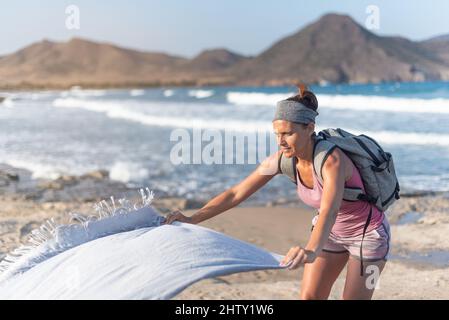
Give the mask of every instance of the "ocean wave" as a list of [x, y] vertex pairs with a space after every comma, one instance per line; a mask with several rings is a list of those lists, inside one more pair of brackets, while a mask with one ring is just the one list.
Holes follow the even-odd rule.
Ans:
[[112, 180], [120, 181], [126, 183], [130, 182], [143, 181], [149, 177], [149, 171], [137, 164], [128, 162], [123, 162], [119, 161], [114, 163], [110, 169], [110, 175], [109, 175]]
[[[374, 111], [409, 113], [424, 113], [449, 114], [449, 99], [441, 98], [428, 99], [410, 98], [406, 98], [379, 96], [355, 95], [337, 95], [317, 94], [320, 108], [326, 108], [365, 111], [369, 110]], [[229, 92], [227, 95], [227, 102], [239, 105], [264, 105], [272, 107], [279, 101], [285, 99], [294, 94], [270, 94], [254, 92], [245, 93], [239, 92]]]
[[423, 146], [432, 145], [442, 146], [446, 147], [449, 146], [449, 135], [446, 134], [430, 133], [398, 132], [399, 131], [363, 131], [352, 129], [346, 130], [354, 134], [364, 134], [369, 136], [373, 138], [381, 144], [406, 145], [425, 145]]
[[198, 99], [202, 99], [210, 97], [214, 95], [214, 91], [212, 90], [190, 90], [188, 93], [188, 95], [192, 97], [196, 97]]
[[151, 115], [131, 110], [121, 103], [117, 102], [106, 102], [82, 100], [80, 99], [66, 98], [68, 99], [57, 99], [53, 102], [53, 106], [58, 107], [78, 108], [106, 114], [109, 118], [122, 119], [139, 123], [146, 125], [153, 126], [181, 128], [213, 129], [220, 130], [227, 129], [242, 132], [253, 132], [262, 130], [269, 131], [273, 129], [270, 121], [256, 121], [252, 122], [228, 119], [216, 120], [204, 118], [194, 118], [162, 116]]
[[66, 91], [62, 91], [60, 94], [61, 97], [71, 97], [69, 96], [76, 97], [100, 97], [106, 95], [107, 91], [108, 90], [96, 89], [83, 89], [79, 87], [72, 87], [71, 89]]
[[424, 113], [449, 114], [449, 99], [440, 98], [430, 99], [408, 98], [402, 98], [379, 96], [347, 95], [318, 95], [319, 102], [320, 106], [338, 109], [350, 109], [358, 111], [364, 111], [368, 110], [388, 112], [413, 113]]
[[[1, 162], [16, 168], [24, 169], [31, 172], [31, 179], [49, 179], [53, 180], [68, 174], [79, 175], [87, 173], [95, 169], [96, 168], [89, 168], [85, 167], [75, 170], [71, 170], [71, 165], [63, 160], [59, 166], [51, 165], [42, 161], [32, 160], [27, 160], [15, 157], [7, 158], [9, 157], [2, 157]], [[116, 161], [109, 169], [109, 175], [111, 179], [125, 183], [143, 181], [149, 177], [149, 171], [138, 164], [124, 161]]]
[[163, 94], [165, 97], [169, 97], [174, 95], [175, 91], [171, 89], [168, 89], [164, 90]]
[[[225, 119], [227, 118], [217, 119], [193, 117], [189, 118], [151, 115], [129, 109], [123, 103], [117, 102], [111, 102], [93, 101], [78, 99], [69, 98], [65, 99], [57, 99], [52, 103], [56, 107], [60, 107], [79, 108], [87, 110], [106, 114], [110, 118], [127, 120], [151, 126], [182, 128], [188, 128], [225, 130], [223, 129], [239, 132], [249, 132], [272, 131], [272, 125], [271, 121]], [[345, 130], [355, 134], [365, 134], [371, 136], [380, 143], [399, 145], [428, 145], [449, 146], [449, 135], [437, 133], [423, 133], [379, 130], [381, 131], [365, 131], [344, 127]], [[315, 127], [317, 131], [333, 126], [322, 125]]]
[[417, 175], [405, 176], [399, 177], [399, 181], [401, 185], [401, 189], [415, 191], [430, 191], [445, 192], [449, 192], [449, 174], [444, 174], [440, 175]]
[[23, 96], [23, 99], [29, 98], [30, 100], [34, 100], [34, 101], [38, 100], [51, 98], [57, 96], [57, 94], [60, 92], [54, 91], [44, 91], [40, 92], [33, 92]]
[[7, 164], [16, 168], [21, 168], [30, 171], [33, 179], [56, 179], [63, 175], [66, 172], [68, 172], [68, 168], [58, 168], [54, 166], [46, 164], [41, 163], [37, 161], [33, 161], [20, 159], [10, 158], [5, 158], [0, 162]]
[[33, 101], [45, 99], [49, 99], [50, 98], [59, 96], [61, 92], [60, 91], [50, 90], [46, 90], [44, 91], [17, 91], [1, 93], [0, 95], [4, 96], [12, 102], [13, 101], [24, 101], [29, 100]]
[[8, 108], [13, 108], [15, 103], [14, 103], [13, 99], [8, 97], [9, 98], [5, 98], [5, 99], [0, 105], [1, 106]]
[[226, 96], [227, 96], [227, 102], [238, 105], [261, 105], [274, 106], [278, 101], [283, 100], [295, 94], [292, 93], [290, 94], [279, 94], [281, 93], [272, 94], [253, 92], [246, 93], [242, 92], [228, 92]]
[[139, 89], [132, 89], [134, 90], [130, 90], [129, 94], [134, 97], [135, 96], [141, 96], [145, 94], [145, 90]]

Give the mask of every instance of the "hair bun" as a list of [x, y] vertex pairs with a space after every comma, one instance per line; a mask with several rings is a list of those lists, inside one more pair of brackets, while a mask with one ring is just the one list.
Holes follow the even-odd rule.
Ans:
[[299, 83], [296, 85], [299, 92], [297, 95], [286, 99], [287, 100], [291, 101], [295, 101], [303, 104], [307, 107], [315, 111], [317, 111], [318, 107], [318, 101], [314, 93], [308, 89], [308, 87], [303, 83]]
[[299, 95], [300, 97], [304, 97], [305, 93], [309, 91], [308, 90], [307, 86], [303, 83], [299, 83], [298, 85], [297, 83], [298, 92], [299, 90]]

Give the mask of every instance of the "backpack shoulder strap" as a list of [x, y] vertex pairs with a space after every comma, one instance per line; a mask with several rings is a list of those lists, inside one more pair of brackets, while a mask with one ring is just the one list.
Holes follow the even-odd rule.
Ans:
[[315, 142], [313, 154], [313, 167], [316, 174], [321, 185], [323, 185], [322, 168], [327, 158], [333, 151], [337, 146], [337, 145], [327, 140], [321, 136], [317, 136]]
[[279, 158], [278, 167], [280, 173], [285, 175], [288, 176], [293, 183], [297, 184], [296, 177], [296, 157], [288, 158], [283, 155], [283, 153], [281, 153]]
[[[314, 157], [313, 166], [316, 174], [321, 185], [323, 185], [323, 180], [321, 170], [324, 163], [327, 158], [337, 145], [327, 140], [321, 136], [315, 136], [314, 152], [313, 150]], [[281, 153], [279, 158], [278, 165], [278, 169], [281, 174], [288, 176], [293, 183], [297, 184], [296, 167], [296, 157], [288, 158]]]
[[[334, 150], [338, 145], [326, 139], [326, 135], [319, 135], [316, 139], [314, 150], [314, 159], [313, 166], [316, 174], [318, 178], [319, 183], [323, 186], [323, 182], [322, 169], [325, 162], [327, 158]], [[344, 187], [343, 199], [346, 201], [353, 201], [364, 200], [364, 194], [362, 189], [357, 187]]]

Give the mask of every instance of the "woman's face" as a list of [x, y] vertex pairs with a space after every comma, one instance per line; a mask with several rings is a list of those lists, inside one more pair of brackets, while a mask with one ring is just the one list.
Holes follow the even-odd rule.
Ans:
[[274, 132], [277, 138], [277, 142], [281, 150], [286, 157], [289, 158], [303, 154], [305, 149], [308, 145], [310, 141], [311, 136], [315, 129], [314, 123], [310, 123], [306, 125], [299, 124], [284, 120], [273, 120], [273, 126]]

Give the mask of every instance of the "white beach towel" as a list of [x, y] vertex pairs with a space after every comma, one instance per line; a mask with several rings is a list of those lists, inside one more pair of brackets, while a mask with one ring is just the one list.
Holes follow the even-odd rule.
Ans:
[[86, 219], [73, 215], [80, 223], [56, 226], [50, 222], [31, 234], [31, 245], [22, 247], [6, 257], [0, 264], [0, 299], [169, 299], [199, 280], [239, 272], [256, 270], [286, 268], [278, 266], [283, 256], [200, 226], [176, 222], [170, 225], [161, 225], [164, 219], [151, 206], [152, 193], [148, 189], [146, 193], [142, 192], [143, 203], [140, 207], [132, 206], [125, 200], [120, 200], [120, 208], [116, 208], [113, 199], [111, 206], [103, 201], [98, 207], [99, 216]]

